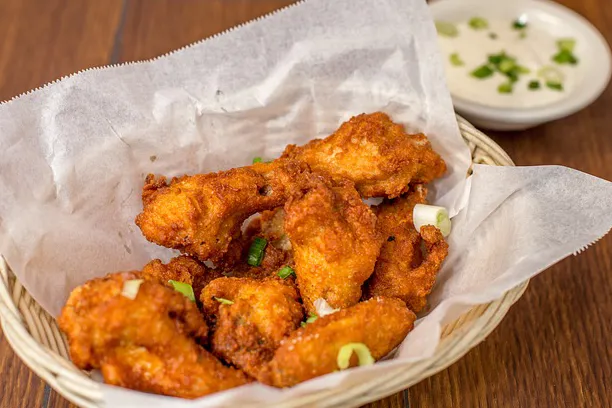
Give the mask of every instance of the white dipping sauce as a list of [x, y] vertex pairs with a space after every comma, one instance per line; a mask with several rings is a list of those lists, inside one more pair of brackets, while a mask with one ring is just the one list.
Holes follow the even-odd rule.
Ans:
[[[517, 30], [512, 27], [512, 21], [502, 20], [488, 20], [489, 28], [478, 30], [471, 28], [466, 21], [456, 25], [460, 35], [451, 38], [438, 34], [439, 42], [444, 56], [447, 80], [450, 91], [453, 96], [485, 105], [504, 108], [529, 108], [552, 104], [567, 97], [578, 83], [576, 66], [567, 64], [559, 65], [552, 61], [552, 57], [558, 53], [557, 38], [546, 31], [530, 25], [523, 30]], [[531, 72], [527, 74], [521, 74], [511, 93], [498, 93], [498, 85], [508, 82], [508, 78], [498, 71], [488, 78], [480, 79], [470, 75], [474, 70], [488, 62], [488, 56], [502, 53], [515, 58], [518, 65], [528, 68]], [[552, 66], [563, 74], [563, 90], [559, 91], [548, 88], [544, 79], [538, 77], [538, 70], [547, 66]], [[451, 63], [449, 56], [456, 53], [465, 64], [457, 67]], [[528, 86], [531, 80], [539, 80], [541, 84], [540, 90], [530, 90]], [[490, 37], [491, 32], [497, 35], [495, 39]], [[525, 37], [521, 38], [521, 31], [525, 31]]]

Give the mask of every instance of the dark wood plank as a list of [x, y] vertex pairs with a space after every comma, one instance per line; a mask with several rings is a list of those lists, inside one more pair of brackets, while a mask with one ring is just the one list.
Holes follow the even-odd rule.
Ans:
[[[119, 23], [123, 0], [88, 1], [48, 0], [0, 0], [0, 93], [0, 100], [5, 100], [63, 76], [85, 68], [107, 64], [110, 59], [115, 33]], [[0, 333], [0, 408], [63, 407], [73, 406], [53, 392], [46, 390], [44, 384], [12, 351], [5, 338]]]
[[131, 61], [152, 58], [213, 35], [278, 9], [294, 3], [294, 0], [232, 0], [186, 1], [178, 2], [171, 0], [129, 0], [125, 19], [124, 34], [119, 55], [121, 61]]
[[45, 392], [45, 383], [37, 376], [15, 356], [2, 332], [0, 330], [0, 376], [1, 380], [0, 393], [0, 408], [35, 407], [43, 407]]
[[0, 99], [4, 100], [58, 78], [89, 67], [105, 65], [109, 62], [115, 34], [120, 18], [123, 0], [106, 0], [102, 2], [87, 2], [64, 0], [1, 0], [0, 5], [0, 75]]
[[[612, 407], [612, 389], [606, 385], [612, 377], [612, 351], [610, 344], [612, 313], [612, 284], [607, 276], [612, 269], [612, 236], [608, 236], [581, 255], [567, 259], [534, 279], [523, 298], [511, 310], [500, 326], [489, 338], [456, 364], [443, 372], [414, 386], [410, 391], [410, 403], [415, 407], [594, 407]], [[587, 109], [570, 117], [523, 132], [502, 133], [488, 132], [513, 158], [518, 165], [561, 164], [607, 179], [612, 180], [612, 144], [609, 138], [612, 120], [609, 114], [612, 103], [612, 87], [599, 100]], [[562, 0], [561, 3], [584, 15], [612, 42], [612, 11], [604, 0]]]

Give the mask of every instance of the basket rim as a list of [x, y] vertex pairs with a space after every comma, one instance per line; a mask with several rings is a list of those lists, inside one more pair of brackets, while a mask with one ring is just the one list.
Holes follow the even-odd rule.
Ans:
[[[76, 405], [86, 408], [96, 408], [104, 406], [102, 389], [100, 385], [66, 359], [67, 351], [57, 351], [58, 346], [65, 346], [62, 333], [54, 333], [47, 323], [38, 328], [41, 320], [51, 319], [32, 298], [16, 277], [0, 253], [0, 325], [10, 346], [25, 364], [61, 395]], [[330, 406], [339, 404], [356, 407], [397, 393], [438, 372], [453, 364], [489, 335], [499, 324], [513, 304], [522, 296], [530, 281], [525, 281], [491, 303], [473, 306], [466, 314], [478, 313], [475, 320], [471, 320], [463, 327], [441, 340], [433, 356], [421, 361], [392, 367], [377, 379], [347, 390], [329, 390], [304, 396], [294, 401], [266, 405], [285, 408], [309, 406], [315, 402], [319, 406]], [[473, 162], [494, 165], [514, 166], [514, 162], [499, 145], [460, 116], [456, 115], [459, 129], [472, 154]], [[44, 334], [54, 339], [51, 344], [44, 345], [42, 340]], [[23, 296], [30, 297], [29, 303]]]

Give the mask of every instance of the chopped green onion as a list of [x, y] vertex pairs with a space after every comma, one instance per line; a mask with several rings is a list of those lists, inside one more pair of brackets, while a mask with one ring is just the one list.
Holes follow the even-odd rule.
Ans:
[[218, 297], [214, 297], [212, 298], [222, 304], [227, 305], [233, 305], [234, 303], [233, 301], [226, 299]]
[[540, 81], [536, 80], [533, 80], [529, 82], [528, 87], [529, 90], [538, 90], [541, 88], [541, 84]]
[[128, 280], [124, 282], [122, 290], [121, 295], [132, 300], [134, 300], [139, 292], [139, 288], [143, 281], [142, 279], [134, 279], [132, 280]]
[[527, 33], [524, 31], [522, 31], [519, 36], [520, 39], [525, 39], [527, 37]]
[[521, 16], [513, 22], [512, 27], [516, 30], [523, 30], [528, 27], [527, 17], [524, 15]]
[[495, 40], [499, 37], [498, 36], [496, 33], [491, 32], [490, 34], [489, 32], [489, 38]]
[[545, 83], [547, 87], [553, 90], [559, 91], [563, 91], [564, 88], [563, 87], [562, 83], [550, 81], [549, 81]]
[[262, 161], [264, 160], [260, 157], [254, 157], [252, 161], [253, 164], [258, 163], [264, 162]]
[[340, 370], [343, 370], [348, 368], [350, 364], [350, 359], [354, 351], [357, 356], [359, 361], [359, 366], [371, 365], [375, 363], [375, 360], [372, 356], [369, 349], [365, 344], [361, 343], [348, 343], [341, 347], [338, 353], [337, 360], [337, 364]]
[[567, 51], [571, 53], [573, 52], [576, 44], [576, 40], [572, 39], [566, 39], [559, 39], [557, 42], [558, 49], [561, 51]]
[[506, 74], [510, 72], [517, 66], [515, 60], [510, 58], [505, 58], [500, 61], [498, 68], [501, 72]]
[[263, 238], [256, 237], [253, 242], [249, 249], [247, 263], [252, 266], [259, 266], [263, 259], [265, 253], [265, 249], [267, 245], [267, 240]]
[[464, 64], [463, 60], [460, 57], [458, 53], [454, 53], [450, 55], [450, 61], [453, 66], [463, 66]]
[[538, 72], [538, 77], [542, 78], [547, 82], [556, 82], [561, 83], [565, 80], [563, 73], [558, 69], [552, 66], [546, 66], [541, 68]]
[[194, 302], [195, 302], [195, 297], [193, 289], [191, 285], [186, 283], [173, 280], [169, 280], [168, 283], [172, 285], [174, 289], [175, 290], [181, 293], [185, 296], [190, 300]]
[[420, 231], [421, 227], [425, 225], [432, 225], [439, 229], [444, 237], [447, 237], [451, 231], [451, 221], [447, 209], [443, 207], [420, 204], [416, 204], [413, 210], [413, 215], [414, 225], [417, 231]]
[[499, 54], [493, 54], [488, 56], [488, 61], [492, 64], [497, 66], [498, 65], [505, 59], [507, 58], [505, 52], [503, 52]]
[[445, 36], [448, 37], [456, 37], [460, 34], [457, 28], [454, 24], [448, 22], [440, 21], [436, 21], [435, 23], [436, 29], [439, 35]]
[[308, 324], [312, 323], [318, 319], [318, 317], [316, 314], [310, 313], [308, 318], [303, 322], [301, 322], [301, 327], [305, 327]]
[[493, 69], [488, 65], [483, 65], [472, 72], [471, 75], [476, 78], [483, 79], [487, 78], [493, 75], [494, 73]]
[[488, 28], [488, 21], [483, 18], [479, 17], [474, 17], [469, 20], [469, 26], [474, 29], [476, 30], [480, 30]]
[[319, 298], [315, 300], [313, 304], [316, 310], [319, 317], [323, 317], [334, 313], [340, 310], [341, 309], [335, 309], [330, 306], [325, 299]]
[[568, 64], [575, 65], [578, 63], [578, 59], [574, 56], [572, 52], [567, 50], [561, 50], [560, 52], [553, 56], [552, 60], [557, 63], [560, 64]]
[[523, 66], [517, 65], [518, 72], [522, 74], [527, 74], [531, 73], [531, 70], [528, 68]]
[[295, 274], [294, 270], [290, 267], [289, 266], [285, 266], [278, 271], [277, 275], [283, 279], [285, 279], [292, 275], [292, 274], [295, 275]]
[[504, 94], [508, 94], [513, 92], [513, 82], [507, 82], [509, 83], [504, 83], [499, 85], [498, 88], [498, 92]]

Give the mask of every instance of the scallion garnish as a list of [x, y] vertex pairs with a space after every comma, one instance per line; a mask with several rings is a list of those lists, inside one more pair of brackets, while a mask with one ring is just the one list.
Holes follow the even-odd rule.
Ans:
[[464, 64], [463, 60], [460, 57], [458, 53], [454, 53], [450, 55], [450, 61], [453, 66], [463, 66]]
[[561, 39], [557, 41], [557, 45], [559, 49], [559, 50], [573, 52], [576, 44], [576, 40], [572, 39], [566, 39], [568, 38], [564, 39]]
[[499, 36], [495, 33], [491, 32], [490, 34], [489, 32], [489, 38], [493, 40], [496, 40], [498, 37]]
[[529, 90], [537, 90], [541, 89], [541, 85], [540, 81], [536, 80], [533, 80], [529, 82], [528, 87]]
[[248, 255], [247, 263], [252, 266], [259, 266], [263, 259], [265, 253], [265, 249], [267, 245], [267, 240], [263, 238], [256, 237], [250, 247]]
[[233, 305], [234, 303], [233, 301], [226, 299], [218, 297], [214, 297], [212, 298], [222, 304], [227, 305]]
[[285, 279], [292, 275], [292, 274], [295, 275], [295, 274], [294, 270], [290, 267], [289, 266], [285, 266], [278, 271], [277, 275], [283, 279]]
[[527, 17], [524, 15], [522, 15], [513, 22], [512, 27], [516, 30], [523, 30], [528, 27]]
[[484, 65], [471, 72], [471, 75], [476, 78], [480, 79], [484, 79], [492, 76], [494, 72], [492, 68], [488, 65]]
[[565, 80], [564, 75], [560, 70], [553, 66], [543, 66], [538, 72], [538, 77], [542, 78], [545, 82], [552, 82], [561, 83]]
[[139, 291], [140, 286], [143, 282], [143, 280], [141, 279], [134, 279], [132, 280], [128, 280], [124, 282], [122, 290], [121, 295], [132, 300], [134, 300], [136, 297]]
[[440, 21], [436, 21], [435, 24], [436, 29], [439, 35], [441, 35], [447, 37], [457, 37], [459, 33], [458, 29], [457, 28], [454, 24], [448, 22]]
[[327, 315], [335, 313], [341, 309], [335, 309], [331, 307], [332, 306], [328, 304], [326, 300], [322, 298], [317, 298], [313, 303], [314, 306], [317, 312], [317, 315], [321, 317], [327, 316]]
[[252, 161], [253, 164], [258, 163], [264, 162], [262, 161], [264, 160], [260, 157], [254, 157]]
[[312, 323], [318, 319], [318, 317], [316, 314], [310, 313], [308, 318], [303, 322], [301, 322], [301, 327], [305, 327], [308, 324]]
[[364, 343], [348, 343], [341, 347], [338, 353], [337, 360], [337, 364], [340, 370], [343, 370], [348, 368], [350, 364], [350, 359], [353, 352], [358, 356], [359, 366], [371, 365], [375, 363], [375, 359], [373, 358], [369, 349]]
[[508, 83], [503, 83], [498, 86], [498, 92], [504, 94], [508, 94], [513, 92], [513, 83], [511, 82], [506, 82]]
[[470, 19], [468, 23], [471, 28], [476, 30], [480, 30], [485, 29], [489, 27], [488, 22], [486, 19], [479, 17], [474, 17]]
[[559, 91], [563, 91], [563, 84], [558, 82], [550, 81], [546, 82], [546, 84], [547, 87], [553, 90]]
[[421, 204], [416, 204], [413, 210], [413, 215], [414, 225], [417, 231], [420, 231], [421, 227], [427, 225], [432, 225], [439, 229], [444, 237], [447, 237], [451, 231], [451, 221], [447, 210], [443, 207]]
[[576, 44], [576, 40], [567, 38], [565, 39], [561, 39], [557, 41], [557, 45], [559, 52], [553, 56], [552, 60], [559, 64], [565, 64], [576, 65], [578, 61], [577, 57], [573, 53]]
[[572, 52], [566, 50], [562, 50], [555, 55], [553, 56], [552, 60], [557, 63], [563, 65], [561, 64], [566, 64], [575, 65], [578, 63], [578, 59], [574, 56]]
[[517, 66], [515, 60], [512, 58], [507, 58], [507, 57], [502, 59], [498, 65], [498, 68], [501, 72], [506, 74], [510, 72]]
[[169, 280], [168, 283], [172, 285], [174, 289], [175, 290], [181, 293], [185, 296], [190, 300], [194, 302], [195, 302], [195, 297], [193, 289], [191, 285], [186, 283], [173, 280]]

